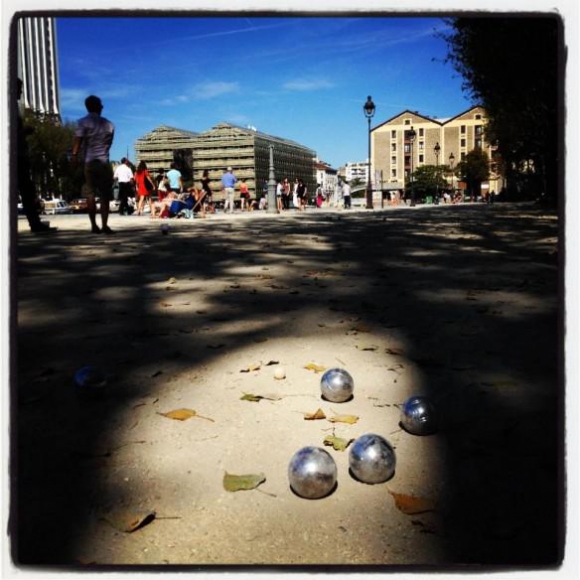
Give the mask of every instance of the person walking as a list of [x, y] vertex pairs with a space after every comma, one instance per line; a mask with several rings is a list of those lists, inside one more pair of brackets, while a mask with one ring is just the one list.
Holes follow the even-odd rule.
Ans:
[[128, 199], [131, 193], [132, 193], [134, 178], [133, 172], [129, 166], [127, 158], [123, 157], [120, 165], [117, 166], [113, 175], [114, 179], [119, 184], [119, 215], [129, 215], [129, 210]]
[[155, 185], [147, 168], [145, 161], [141, 160], [137, 168], [135, 176], [136, 185], [137, 189], [138, 201], [137, 215], [143, 215], [143, 207], [145, 198], [148, 198], [148, 201], [151, 213], [151, 217], [155, 217], [155, 212], [152, 201], [152, 194], [155, 189]]
[[180, 171], [176, 167], [175, 163], [172, 162], [170, 165], [170, 169], [167, 174], [167, 178], [169, 182], [169, 190], [177, 194], [181, 193], [183, 189], [183, 184], [182, 175]]
[[224, 213], [226, 212], [229, 206], [229, 213], [233, 213], [234, 209], [234, 202], [235, 186], [237, 179], [233, 173], [232, 167], [228, 167], [227, 172], [223, 174], [222, 179], [222, 186], [224, 190], [225, 196], [224, 209]]
[[[79, 120], [75, 131], [72, 152], [73, 162], [78, 162], [79, 154], [83, 150], [85, 183], [83, 188], [87, 201], [87, 205], [92, 233], [101, 233], [110, 234], [115, 233], [108, 227], [109, 205], [113, 182], [113, 173], [109, 161], [109, 153], [114, 137], [114, 125], [101, 115], [103, 107], [100, 97], [92, 95], [86, 98], [85, 103], [88, 115]], [[100, 194], [101, 229], [96, 225], [96, 192]]]
[[350, 186], [347, 181], [343, 185], [343, 192], [342, 190], [344, 201], [344, 208], [347, 209], [351, 209], [351, 190]]

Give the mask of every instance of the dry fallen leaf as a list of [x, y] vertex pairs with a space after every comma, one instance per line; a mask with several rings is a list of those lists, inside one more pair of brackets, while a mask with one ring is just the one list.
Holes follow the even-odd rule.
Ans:
[[175, 277], [171, 277], [168, 281], [169, 284], [174, 284], [176, 283], [176, 279]]
[[233, 492], [241, 490], [252, 490], [258, 487], [262, 483], [266, 481], [266, 476], [263, 474], [235, 475], [225, 472], [223, 480], [223, 486], [226, 491]]
[[248, 367], [240, 370], [241, 373], [247, 373], [259, 370], [262, 367], [259, 365], [249, 365]]
[[335, 450], [340, 451], [345, 451], [348, 446], [355, 440], [353, 439], [348, 440], [332, 435], [330, 435], [325, 438], [323, 442], [325, 446], [332, 446]]
[[357, 422], [359, 418], [358, 416], [350, 415], [334, 415], [336, 416], [329, 417], [328, 420], [329, 421], [333, 423], [337, 423], [338, 422], [342, 423], [353, 424]]
[[282, 396], [274, 394], [256, 395], [249, 393], [245, 393], [239, 400], [244, 400], [252, 402], [258, 402], [263, 399], [268, 400], [277, 401], [282, 399]]
[[115, 528], [120, 531], [130, 533], [146, 525], [155, 519], [156, 514], [155, 511], [143, 510], [117, 509], [119, 510], [110, 511], [102, 514], [100, 518], [106, 521]]
[[312, 420], [325, 419], [326, 417], [325, 413], [320, 408], [314, 413], [307, 413], [304, 415], [304, 419], [307, 420]]
[[367, 345], [361, 344], [363, 345], [356, 345], [356, 348], [362, 351], [375, 351], [379, 348], [377, 346], [371, 345]]
[[270, 360], [265, 366], [270, 366], [279, 364], [279, 361]]
[[313, 363], [309, 363], [303, 367], [305, 368], [305, 369], [314, 371], [315, 373], [319, 373], [325, 371], [326, 367]]
[[182, 408], [170, 412], [164, 413], [158, 412], [157, 414], [161, 415], [174, 420], [184, 421], [193, 417], [197, 417], [205, 419], [214, 422], [214, 420], [200, 415], [193, 409]]
[[388, 490], [395, 500], [396, 506], [400, 511], [408, 515], [418, 514], [430, 511], [435, 511], [435, 504], [430, 500], [423, 498], [403, 494], [399, 494]]

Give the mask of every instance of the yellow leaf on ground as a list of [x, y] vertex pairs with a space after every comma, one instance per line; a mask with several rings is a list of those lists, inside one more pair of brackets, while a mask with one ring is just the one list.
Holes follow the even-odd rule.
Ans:
[[325, 413], [320, 408], [314, 413], [306, 413], [304, 417], [305, 420], [312, 420], [325, 419], [326, 417]]
[[176, 283], [176, 279], [175, 277], [171, 277], [168, 281], [169, 284], [174, 284]]
[[333, 423], [337, 423], [338, 422], [343, 423], [352, 424], [356, 423], [359, 419], [359, 417], [358, 416], [350, 415], [334, 415], [336, 416], [329, 417], [328, 420]]
[[314, 371], [315, 373], [319, 373], [325, 371], [326, 367], [313, 363], [309, 363], [303, 367], [305, 368], [305, 369]]
[[226, 491], [233, 492], [241, 490], [252, 490], [258, 487], [262, 483], [266, 481], [266, 476], [263, 474], [235, 475], [225, 472], [223, 480], [223, 486]]
[[332, 446], [335, 450], [340, 451], [345, 451], [348, 446], [355, 440], [353, 439], [348, 440], [338, 437], [329, 435], [325, 438], [323, 442], [325, 446]]
[[435, 510], [435, 505], [433, 501], [423, 498], [393, 492], [389, 490], [389, 493], [393, 496], [397, 508], [402, 512], [408, 515], [413, 515]]
[[196, 411], [192, 409], [182, 408], [170, 412], [164, 413], [157, 412], [158, 414], [174, 420], [184, 421], [193, 417], [202, 418], [214, 422], [213, 419], [199, 415]]

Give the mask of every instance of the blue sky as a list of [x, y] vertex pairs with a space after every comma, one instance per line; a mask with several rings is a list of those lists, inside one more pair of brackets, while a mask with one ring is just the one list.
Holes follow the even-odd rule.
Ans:
[[254, 126], [261, 131], [294, 140], [317, 151], [319, 157], [337, 167], [348, 161], [366, 160], [368, 143], [367, 123], [362, 108], [369, 94], [377, 106], [373, 127], [407, 108], [430, 116], [451, 117], [472, 105], [461, 89], [462, 79], [444, 61], [447, 44], [433, 33], [447, 26], [440, 18], [295, 17], [240, 17], [200, 18], [57, 18], [57, 30], [62, 116], [73, 121], [84, 115], [84, 98], [91, 93], [101, 97], [105, 106], [103, 114], [117, 126], [110, 158], [119, 160], [128, 150], [132, 159], [134, 140], [161, 124], [202, 132], [221, 122]]

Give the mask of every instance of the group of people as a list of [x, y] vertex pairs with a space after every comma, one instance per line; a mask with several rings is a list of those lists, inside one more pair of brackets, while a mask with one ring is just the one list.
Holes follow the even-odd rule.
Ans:
[[302, 179], [296, 178], [291, 191], [291, 187], [288, 178], [285, 178], [277, 181], [276, 188], [276, 200], [278, 213], [279, 212], [290, 209], [290, 200], [292, 194], [292, 206], [300, 211], [304, 211], [307, 201], [307, 188]]

